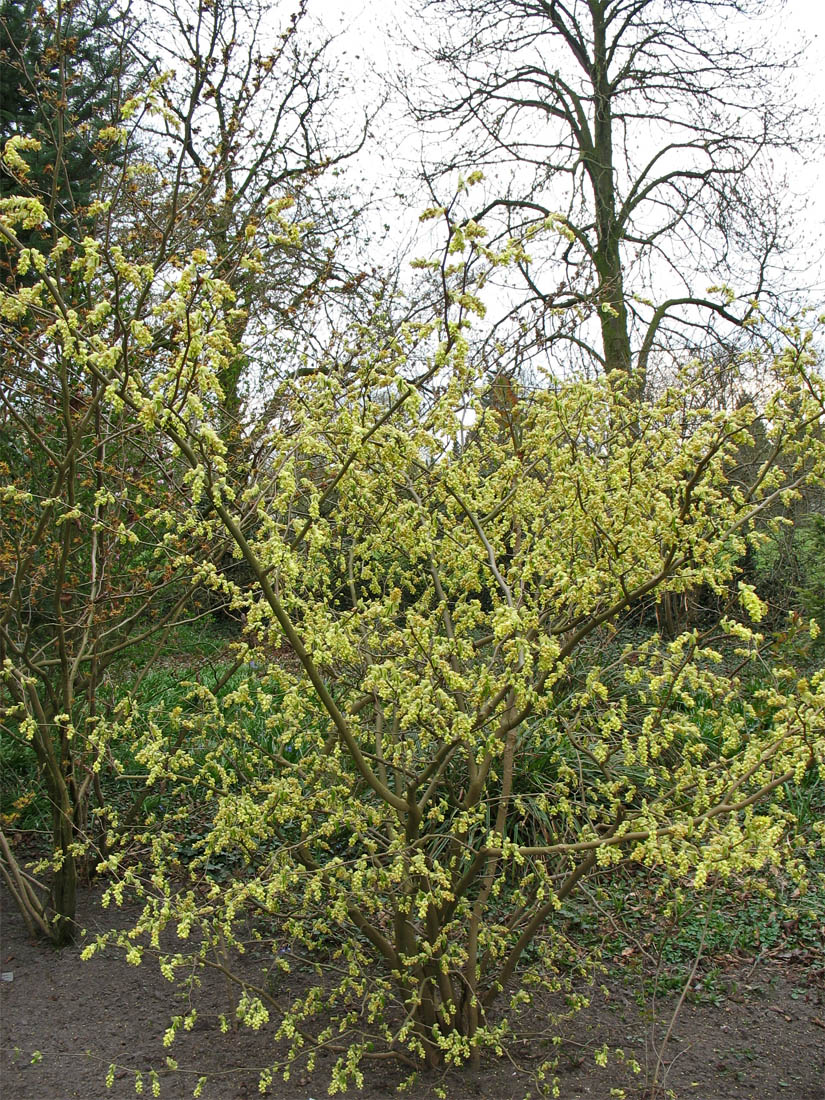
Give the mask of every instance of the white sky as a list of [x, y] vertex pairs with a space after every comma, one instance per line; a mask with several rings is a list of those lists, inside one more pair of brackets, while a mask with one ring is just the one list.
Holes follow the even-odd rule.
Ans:
[[[380, 74], [417, 63], [414, 55], [391, 40], [389, 30], [395, 22], [414, 27], [411, 3], [392, 5], [383, 0], [310, 0], [309, 13], [329, 31], [342, 34], [337, 46], [352, 77], [352, 104], [380, 95]], [[821, 105], [825, 102], [825, 2], [818, 0], [774, 0], [766, 18], [770, 40], [775, 40], [780, 53], [805, 40], [809, 43], [795, 73], [795, 85], [800, 104], [824, 115]], [[821, 155], [803, 168], [794, 161], [790, 183], [797, 195], [804, 197], [808, 205], [802, 228], [805, 239], [799, 262], [810, 265], [802, 282], [825, 288], [825, 169]], [[375, 150], [359, 161], [357, 172], [382, 199], [388, 220], [403, 219], [402, 231], [392, 234], [397, 241], [415, 236], [417, 223], [413, 209], [405, 211], [391, 199], [397, 168], [405, 161], [414, 161], [417, 150], [417, 137], [409, 132], [409, 123], [396, 119], [389, 124], [394, 139], [398, 137], [383, 161]]]

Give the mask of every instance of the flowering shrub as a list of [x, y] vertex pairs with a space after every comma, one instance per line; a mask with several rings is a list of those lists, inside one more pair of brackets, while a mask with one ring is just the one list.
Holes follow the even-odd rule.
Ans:
[[[145, 902], [134, 928], [119, 936], [135, 964], [171, 924], [200, 964], [219, 966], [242, 985], [236, 1019], [252, 1029], [270, 1025], [290, 1049], [285, 1066], [326, 1046], [338, 1052], [330, 1090], [361, 1082], [363, 1059], [388, 1050], [412, 1067], [458, 1064], [504, 1048], [511, 1034], [510, 1013], [529, 997], [531, 980], [567, 989], [572, 960], [557, 921], [560, 907], [588, 875], [635, 862], [692, 880], [694, 886], [774, 865], [803, 878], [782, 789], [825, 761], [825, 674], [803, 677], [758, 629], [764, 606], [737, 571], [763, 512], [825, 471], [822, 436], [823, 386], [804, 338], [776, 359], [764, 399], [729, 410], [697, 408], [698, 368], [688, 366], [670, 389], [642, 401], [624, 376], [557, 382], [499, 398], [472, 357], [465, 331], [474, 298], [449, 291], [445, 319], [394, 327], [375, 317], [340, 337], [347, 354], [282, 382], [254, 461], [237, 477], [219, 429], [220, 373], [232, 358], [233, 291], [212, 273], [206, 252], [178, 259], [173, 279], [89, 239], [70, 262], [96, 305], [66, 309], [53, 270], [62, 255], [29, 257], [40, 278], [17, 293], [4, 290], [0, 310], [10, 327], [46, 315], [44, 370], [58, 361], [107, 408], [131, 418], [163, 452], [178, 498], [152, 514], [156, 552], [220, 592], [245, 614], [248, 672], [222, 696], [194, 686], [187, 706], [147, 714], [129, 705], [98, 726], [98, 738], [128, 737], [152, 787], [163, 785], [171, 810], [144, 822], [140, 862], [115, 848], [102, 863], [118, 902], [129, 889]], [[230, 949], [244, 945], [250, 923], [283, 970], [300, 954], [317, 962], [319, 980], [292, 1004], [233, 973]], [[725, 612], [667, 642], [634, 629], [646, 601], [703, 587], [730, 598]], [[241, 587], [216, 565], [205, 548], [228, 539], [252, 581]], [[770, 444], [765, 461], [744, 482], [738, 458], [757, 430]], [[195, 812], [202, 827], [187, 862], [181, 861], [180, 836]], [[161, 955], [161, 969], [172, 980], [192, 963], [182, 952]], [[38, 214], [6, 206], [2, 225], [12, 245], [16, 221]], [[5, 675], [25, 680], [9, 648]], [[222, 877], [213, 869], [231, 855], [235, 871]], [[166, 1038], [195, 1022], [176, 1016]], [[445, 275], [461, 282], [460, 257]]]

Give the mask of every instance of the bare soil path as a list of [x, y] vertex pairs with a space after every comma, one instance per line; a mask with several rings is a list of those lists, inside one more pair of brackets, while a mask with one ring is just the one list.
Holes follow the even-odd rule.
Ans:
[[[198, 1022], [167, 1051], [161, 1041], [172, 1014], [189, 1010], [150, 962], [133, 968], [115, 951], [81, 963], [82, 942], [59, 953], [29, 937], [7, 894], [3, 891], [0, 951], [0, 1097], [4, 1100], [124, 1100], [135, 1096], [135, 1070], [144, 1072], [143, 1096], [153, 1095], [147, 1071], [156, 1068], [164, 1100], [184, 1100], [191, 1095], [200, 1073], [207, 1076], [203, 1100], [251, 1100], [258, 1095], [258, 1071], [273, 1059], [272, 1031], [221, 1034], [217, 1016], [227, 1008], [222, 984], [205, 982], [197, 994]], [[825, 960], [795, 958], [792, 951], [780, 958], [731, 962], [716, 981], [717, 997], [685, 1001], [665, 1050], [659, 1077], [677, 1100], [825, 1100]], [[592, 1007], [569, 1026], [560, 1073], [560, 1100], [611, 1100], [623, 1088], [628, 1099], [651, 1096], [644, 1079], [651, 1080], [663, 1034], [667, 1031], [675, 999], [658, 1002], [655, 1034], [649, 1005], [638, 1005], [635, 990], [616, 980], [608, 983], [609, 996], [594, 991]], [[514, 1100], [530, 1090], [530, 1078], [504, 1059], [486, 1061], [480, 1073], [452, 1072], [441, 1078], [422, 1079], [406, 1096], [416, 1100], [437, 1096], [436, 1088], [443, 1084], [450, 1100]], [[323, 1058], [315, 1075], [276, 1081], [265, 1095], [277, 1100], [321, 1100], [327, 1090]], [[388, 1062], [370, 1064], [362, 1094], [370, 1100], [392, 1096], [404, 1074]], [[111, 926], [115, 914], [99, 909], [97, 891], [89, 891], [82, 899], [81, 923], [91, 932]], [[643, 1074], [636, 1077], [614, 1059], [600, 1069], [593, 1054], [605, 1042], [641, 1063]], [[548, 1051], [538, 1042], [524, 1044], [523, 1066], [536, 1065]], [[544, 1006], [538, 1002], [526, 1024], [540, 1030]], [[111, 1089], [104, 1083], [110, 1063], [118, 1065]], [[178, 1061], [177, 1072], [165, 1066], [169, 1053]]]

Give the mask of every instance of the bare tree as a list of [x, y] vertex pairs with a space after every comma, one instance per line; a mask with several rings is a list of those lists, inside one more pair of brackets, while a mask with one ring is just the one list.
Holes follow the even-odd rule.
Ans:
[[[282, 5], [231, 0], [152, 0], [152, 22], [144, 24], [144, 52], [158, 73], [172, 73], [163, 84], [163, 111], [144, 120], [143, 135], [148, 155], [161, 165], [165, 186], [162, 196], [141, 195], [141, 201], [157, 211], [156, 241], [169, 253], [202, 245], [217, 262], [216, 271], [236, 292], [232, 335], [243, 351], [222, 373], [227, 431], [239, 421], [252, 357], [260, 373], [266, 358], [284, 358], [282, 346], [273, 356], [273, 339], [294, 338], [301, 318], [304, 338], [315, 305], [352, 294], [363, 282], [341, 261], [340, 241], [353, 234], [358, 215], [356, 206], [336, 183], [334, 169], [359, 149], [366, 135], [368, 118], [354, 120], [349, 133], [333, 132], [329, 121], [342, 78], [329, 59], [330, 37], [315, 38], [306, 27], [306, 0], [293, 11]], [[274, 203], [289, 211], [290, 232], [266, 223]], [[175, 224], [175, 234], [165, 239], [165, 227]]]
[[437, 13], [437, 41], [428, 51], [443, 76], [428, 86], [443, 89], [425, 103], [420, 92], [408, 88], [417, 121], [449, 131], [448, 153], [429, 175], [480, 168], [489, 176], [487, 198], [469, 213], [474, 220], [491, 220], [500, 235], [528, 238], [545, 226], [555, 244], [532, 242], [519, 268], [527, 294], [516, 307], [523, 335], [540, 346], [563, 338], [606, 371], [634, 371], [644, 380], [658, 353], [705, 347], [749, 326], [783, 283], [774, 269], [788, 243], [793, 203], [772, 170], [774, 153], [799, 152], [808, 140], [787, 88], [789, 63], [758, 38], [758, 23], [743, 20], [769, 12], [766, 0], [428, 0], [423, 9], [430, 18]]

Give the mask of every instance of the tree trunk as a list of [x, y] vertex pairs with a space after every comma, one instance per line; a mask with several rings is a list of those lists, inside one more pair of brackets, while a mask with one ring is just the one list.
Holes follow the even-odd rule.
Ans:
[[600, 4], [591, 4], [594, 33], [593, 66], [591, 76], [594, 93], [594, 125], [592, 150], [584, 158], [594, 195], [597, 244], [595, 263], [598, 282], [597, 297], [601, 330], [605, 370], [631, 372], [632, 358], [620, 247], [621, 232], [616, 213], [616, 185], [613, 162], [613, 146], [612, 91], [607, 73], [607, 57], [605, 15]]

